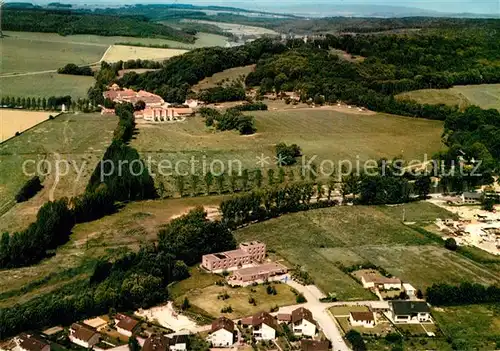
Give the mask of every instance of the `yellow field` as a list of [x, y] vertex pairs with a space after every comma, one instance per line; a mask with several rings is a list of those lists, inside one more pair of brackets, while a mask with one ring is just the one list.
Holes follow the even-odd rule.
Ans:
[[119, 45], [112, 45], [104, 55], [103, 60], [107, 62], [116, 62], [122, 60], [134, 60], [138, 59], [151, 60], [165, 60], [170, 58], [176, 56], [184, 54], [188, 50], [176, 49], [168, 49], [156, 48], [142, 47]]
[[10, 110], [2, 109], [0, 112], [0, 143], [16, 135], [16, 131], [20, 133], [32, 127], [49, 118], [50, 113], [46, 112], [29, 111], [21, 110]]

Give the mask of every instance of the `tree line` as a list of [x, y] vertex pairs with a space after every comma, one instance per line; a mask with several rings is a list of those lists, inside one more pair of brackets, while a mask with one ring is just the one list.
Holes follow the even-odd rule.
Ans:
[[436, 306], [453, 306], [473, 304], [494, 303], [500, 303], [500, 287], [495, 285], [487, 286], [481, 284], [465, 282], [457, 286], [442, 283], [433, 285], [428, 288], [426, 292], [426, 298], [429, 303]]
[[165, 25], [151, 22], [143, 17], [133, 16], [119, 16], [99, 14], [88, 12], [68, 10], [24, 9], [5, 9], [2, 13], [2, 29], [5, 30], [31, 32], [40, 32], [57, 33], [63, 36], [79, 34], [93, 34], [103, 36], [118, 36], [162, 38], [187, 43], [194, 43], [195, 37], [192, 35]]
[[72, 106], [72, 100], [71, 96], [52, 96], [47, 98], [45, 97], [24, 97], [2, 96], [0, 99], [0, 105], [5, 108], [18, 108], [22, 109], [35, 110], [54, 111], [61, 110], [63, 103], [66, 107], [66, 109], [70, 109]]
[[221, 222], [208, 220], [207, 215], [202, 208], [198, 208], [185, 215], [172, 221], [158, 234], [159, 241], [158, 245], [150, 244], [141, 248], [138, 252], [130, 252], [111, 261], [105, 258], [99, 259], [95, 264], [90, 277], [78, 280], [52, 292], [39, 295], [28, 301], [8, 308], [0, 308], [0, 338], [6, 338], [22, 331], [36, 329], [51, 325], [68, 325], [77, 320], [107, 313], [112, 309], [122, 311], [149, 307], [166, 301], [169, 295], [167, 287], [170, 283], [184, 279], [189, 276], [187, 265], [200, 262], [202, 255], [236, 248], [235, 240], [228, 228]]

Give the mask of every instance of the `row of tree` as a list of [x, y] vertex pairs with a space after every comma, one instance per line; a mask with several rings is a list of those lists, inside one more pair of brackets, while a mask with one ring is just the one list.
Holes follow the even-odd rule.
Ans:
[[451, 306], [472, 304], [495, 303], [500, 303], [500, 287], [495, 285], [487, 286], [481, 284], [465, 282], [457, 286], [446, 284], [434, 284], [427, 289], [426, 296], [428, 302], [436, 306]]
[[63, 104], [67, 108], [65, 109], [70, 109], [72, 105], [72, 100], [71, 96], [52, 96], [48, 98], [34, 97], [22, 97], [2, 96], [0, 99], [0, 103], [1, 107], [10, 108], [18, 108], [31, 110], [35, 110], [54, 111], [61, 110]]

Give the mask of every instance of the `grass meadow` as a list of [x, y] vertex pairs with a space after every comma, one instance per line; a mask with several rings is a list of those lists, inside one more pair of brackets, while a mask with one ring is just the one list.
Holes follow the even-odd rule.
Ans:
[[[132, 144], [144, 158], [152, 160], [154, 173], [158, 173], [158, 163], [163, 160], [169, 160], [174, 167], [177, 163], [181, 172], [191, 171], [190, 165], [178, 161], [190, 161], [193, 157], [196, 162], [195, 171], [201, 175], [203, 168], [209, 169], [211, 164], [216, 171], [221, 169], [217, 160], [223, 162], [225, 171], [231, 163], [235, 172], [239, 168], [252, 170], [257, 168], [257, 157], [264, 156], [271, 166], [274, 161], [276, 144], [280, 142], [295, 143], [300, 146], [308, 161], [316, 155], [315, 163], [319, 166], [323, 160], [332, 160], [336, 165], [340, 160], [362, 161], [370, 159], [390, 158], [401, 155], [408, 160], [415, 158], [422, 159], [424, 154], [431, 155], [443, 147], [441, 142], [442, 122], [401, 117], [383, 114], [363, 115], [352, 114], [323, 109], [303, 109], [280, 111], [260, 111], [251, 113], [256, 119], [257, 134], [242, 137], [236, 131], [219, 132], [205, 127], [202, 117], [190, 118], [183, 122], [168, 124], [138, 124], [139, 132]], [[175, 186], [171, 176], [157, 176], [156, 182], [161, 181], [170, 192], [175, 192]], [[331, 171], [330, 165], [325, 163], [325, 171]], [[206, 167], [202, 166], [205, 160]]]
[[[369, 293], [350, 277], [342, 272], [339, 267], [370, 262], [379, 266], [418, 288], [423, 289], [432, 284], [442, 282], [457, 283], [466, 280], [490, 284], [500, 282], [500, 275], [487, 267], [443, 248], [434, 238], [403, 224], [398, 214], [386, 211], [386, 206], [374, 207], [357, 206], [353, 207], [337, 207], [292, 214], [253, 225], [236, 231], [238, 241], [261, 240], [267, 243], [268, 247], [293, 265], [300, 265], [308, 271], [318, 286], [326, 293], [335, 292], [340, 300], [362, 299], [369, 297]], [[407, 205], [407, 213], [427, 213], [429, 221], [443, 216], [443, 210], [424, 202]]]
[[419, 103], [436, 104], [457, 105], [461, 108], [464, 108], [470, 105], [476, 105], [486, 109], [493, 108], [500, 109], [500, 84], [485, 84], [481, 85], [456, 86], [449, 89], [425, 89], [407, 92], [397, 95], [398, 98], [403, 99], [415, 100]]
[[86, 76], [65, 75], [54, 73], [43, 73], [43, 74], [19, 76], [0, 77], [0, 96], [7, 96], [40, 97], [61, 96], [70, 95], [75, 101], [79, 98], [86, 98], [88, 89], [95, 83], [94, 78]]
[[205, 89], [211, 88], [217, 86], [217, 84], [227, 80], [231, 81], [232, 80], [237, 78], [242, 75], [246, 76], [255, 69], [255, 65], [249, 65], [247, 66], [237, 67], [225, 70], [221, 72], [217, 73], [210, 77], [204, 79], [192, 87], [192, 90], [196, 92]]
[[[53, 198], [69, 197], [80, 194], [85, 188], [91, 174], [110, 142], [118, 119], [114, 116], [102, 116], [98, 114], [66, 114], [45, 122], [0, 145], [0, 208], [12, 200], [17, 192], [30, 177], [30, 173], [41, 173], [45, 174], [43, 183], [44, 187], [37, 196], [26, 202], [18, 205], [11, 211], [2, 217], [2, 226], [11, 222], [7, 217], [12, 216], [16, 222], [25, 225], [34, 219], [38, 206]], [[74, 166], [67, 170], [67, 176], [61, 176], [57, 183], [54, 175], [56, 160], [66, 160]], [[79, 169], [83, 166], [80, 179], [74, 165]], [[32, 160], [25, 166], [26, 174], [23, 169], [23, 163], [28, 160]], [[61, 174], [66, 171], [61, 166]]]

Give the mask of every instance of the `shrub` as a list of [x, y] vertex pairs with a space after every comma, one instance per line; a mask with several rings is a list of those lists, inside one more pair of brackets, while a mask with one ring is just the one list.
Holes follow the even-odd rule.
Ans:
[[453, 238], [447, 238], [445, 242], [445, 248], [452, 251], [456, 251], [458, 247], [455, 239]]
[[42, 189], [42, 185], [39, 177], [38, 176], [34, 176], [25, 183], [25, 184], [16, 195], [15, 198], [18, 203], [26, 201], [33, 197], [36, 193]]
[[307, 300], [303, 294], [301, 293], [299, 293], [296, 297], [296, 302], [299, 303], [306, 303], [307, 301]]

